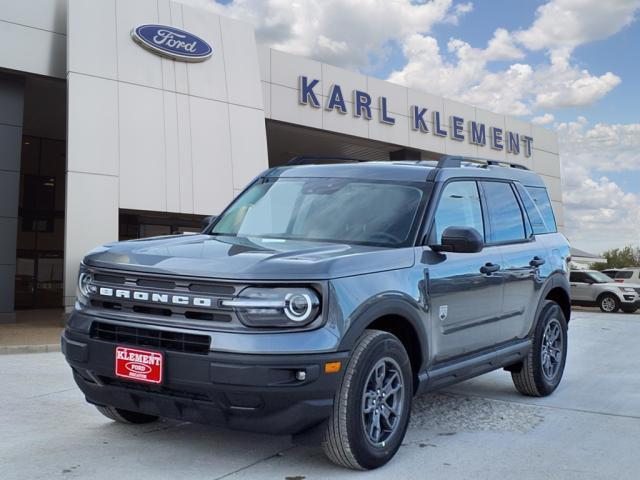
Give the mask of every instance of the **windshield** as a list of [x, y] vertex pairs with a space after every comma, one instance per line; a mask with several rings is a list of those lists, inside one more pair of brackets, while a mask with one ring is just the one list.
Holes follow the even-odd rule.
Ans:
[[401, 246], [410, 242], [415, 218], [423, 199], [424, 190], [411, 183], [367, 181], [343, 178], [263, 178], [253, 185], [238, 198], [217, 221], [209, 234], [220, 235], [334, 242], [385, 246]]
[[599, 272], [590, 272], [589, 275], [596, 283], [609, 283], [613, 280], [610, 277], [603, 273]]

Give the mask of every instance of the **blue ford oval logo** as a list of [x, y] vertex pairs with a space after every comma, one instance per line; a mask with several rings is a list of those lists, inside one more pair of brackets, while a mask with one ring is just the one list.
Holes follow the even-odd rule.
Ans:
[[163, 25], [150, 24], [146, 24], [135, 27], [131, 32], [131, 37], [142, 46], [156, 54], [176, 60], [196, 62], [205, 60], [211, 56], [213, 52], [212, 47], [205, 41], [199, 37], [190, 33], [177, 28]]

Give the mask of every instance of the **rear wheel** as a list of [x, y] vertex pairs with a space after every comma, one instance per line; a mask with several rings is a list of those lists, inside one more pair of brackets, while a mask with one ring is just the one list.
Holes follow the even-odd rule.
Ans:
[[109, 406], [100, 406], [96, 405], [97, 410], [105, 416], [110, 419], [120, 423], [131, 424], [144, 424], [156, 421], [159, 417], [117, 408]]
[[557, 303], [551, 301], [547, 301], [540, 312], [534, 334], [532, 346], [527, 357], [522, 363], [521, 368], [512, 370], [512, 379], [517, 390], [521, 393], [528, 396], [547, 396], [555, 390], [561, 381], [565, 365], [567, 352], [567, 326], [563, 311]]
[[366, 330], [359, 340], [347, 365], [341, 385], [334, 398], [334, 410], [328, 421], [322, 444], [325, 453], [332, 462], [351, 469], [364, 470], [380, 467], [389, 461], [395, 454], [399, 448], [407, 430], [413, 393], [411, 368], [408, 356], [401, 342], [394, 336], [388, 333], [376, 330]]
[[606, 293], [601, 295], [598, 299], [598, 305], [601, 310], [606, 313], [614, 313], [618, 311], [620, 307], [620, 302], [618, 298], [613, 294], [610, 293]]

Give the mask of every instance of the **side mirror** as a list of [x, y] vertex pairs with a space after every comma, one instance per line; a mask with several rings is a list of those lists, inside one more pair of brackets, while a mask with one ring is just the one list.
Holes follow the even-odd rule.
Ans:
[[201, 222], [202, 228], [202, 230], [206, 229], [217, 217], [218, 216], [207, 216], [203, 218]]
[[430, 246], [433, 250], [438, 251], [464, 253], [476, 253], [481, 251], [484, 246], [484, 241], [482, 235], [475, 229], [471, 227], [462, 227], [450, 226], [445, 229], [442, 235], [441, 244], [439, 245]]

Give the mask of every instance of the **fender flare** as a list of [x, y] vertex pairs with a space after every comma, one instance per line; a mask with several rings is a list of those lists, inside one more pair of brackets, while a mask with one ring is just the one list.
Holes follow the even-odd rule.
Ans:
[[[530, 338], [534, 331], [540, 314], [547, 300], [547, 296], [552, 289], [557, 288], [562, 289], [566, 294], [569, 300], [569, 304], [570, 306], [571, 293], [569, 279], [561, 272], [554, 272], [550, 276], [543, 286], [539, 299], [534, 318], [535, 320], [532, 325], [528, 335]], [[566, 320], [568, 325], [571, 318], [567, 316]]]
[[383, 317], [391, 315], [401, 317], [409, 324], [418, 337], [418, 342], [422, 361], [420, 367], [420, 371], [423, 371], [428, 359], [428, 337], [426, 329], [426, 325], [419, 312], [422, 311], [426, 316], [427, 310], [412, 299], [410, 301], [395, 294], [392, 298], [388, 298], [379, 299], [367, 306], [361, 311], [355, 313], [350, 325], [343, 336], [339, 346], [339, 351], [352, 350], [356, 342], [365, 330], [376, 320]]

